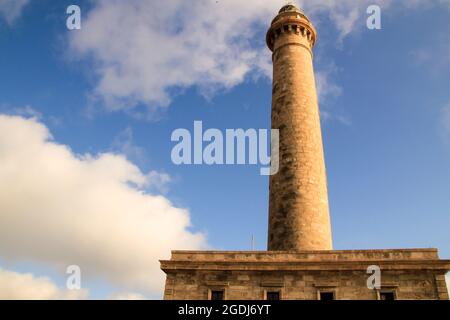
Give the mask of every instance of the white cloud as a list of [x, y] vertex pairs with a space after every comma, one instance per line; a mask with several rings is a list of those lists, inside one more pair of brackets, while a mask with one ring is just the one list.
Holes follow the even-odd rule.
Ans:
[[151, 183], [150, 187], [163, 193], [166, 193], [168, 190], [168, 185], [172, 180], [171, 176], [165, 173], [161, 172], [154, 171], [150, 171], [147, 175], [148, 180], [152, 182]]
[[[143, 163], [147, 159], [146, 152], [144, 148], [135, 144], [133, 140], [133, 131], [131, 127], [128, 127], [123, 130], [119, 132], [113, 140], [111, 147], [114, 152], [118, 152], [126, 156], [130, 160], [137, 163]], [[171, 176], [167, 174], [162, 172], [158, 172], [153, 170], [147, 174], [147, 180], [148, 182], [145, 186], [150, 189], [163, 193], [166, 193], [168, 190], [168, 184], [172, 181]]]
[[20, 16], [24, 7], [28, 4], [29, 0], [0, 0], [0, 17], [3, 17], [6, 22], [10, 25]]
[[327, 123], [331, 121], [336, 121], [341, 124], [346, 126], [350, 126], [352, 125], [352, 121], [348, 116], [340, 114], [333, 112], [321, 110], [320, 113], [320, 118], [323, 123]]
[[0, 300], [52, 300], [56, 299], [61, 300], [86, 299], [89, 293], [85, 290], [70, 290], [58, 288], [51, 280], [45, 277], [36, 277], [29, 273], [20, 273], [4, 270], [0, 268]]
[[447, 34], [443, 34], [434, 39], [432, 46], [430, 43], [422, 44], [422, 47], [414, 50], [410, 53], [413, 63], [417, 66], [421, 66], [426, 68], [431, 74], [436, 75], [443, 74], [447, 74], [446, 70], [450, 69], [450, 36]]
[[217, 2], [202, 0], [191, 2], [180, 0], [158, 1], [108, 1], [96, 1], [96, 6], [84, 20], [81, 32], [73, 33], [72, 48], [82, 55], [91, 54], [96, 61], [96, 70], [100, 78], [96, 92], [105, 99], [110, 108], [121, 108], [143, 102], [153, 106], [167, 106], [172, 98], [169, 90], [187, 88], [194, 85], [204, 92], [209, 92], [230, 88], [243, 81], [247, 73], [253, 69], [263, 72], [259, 67], [269, 57], [268, 53], [262, 54], [260, 50], [255, 50], [249, 42], [253, 35], [254, 24], [266, 17], [278, 7], [277, 2], [264, 2], [263, 10], [251, 10], [256, 2], [231, 0]]
[[342, 88], [336, 84], [333, 78], [338, 71], [338, 68], [332, 63], [327, 65], [327, 67], [317, 71], [315, 75], [316, 85], [320, 108], [320, 118], [323, 123], [331, 121], [336, 121], [344, 125], [348, 126], [352, 124], [352, 122], [350, 118], [341, 114], [336, 110], [329, 110], [327, 101], [340, 96], [342, 93]]
[[145, 158], [145, 149], [141, 147], [136, 145], [133, 140], [133, 131], [131, 127], [128, 127], [123, 130], [113, 139], [111, 147], [115, 151], [117, 151], [127, 156], [127, 158], [133, 161], [143, 161]]
[[28, 105], [27, 105], [23, 107], [13, 108], [9, 110], [8, 109], [8, 114], [22, 116], [26, 118], [34, 118], [38, 120], [41, 120], [43, 116], [41, 115], [43, 114], [32, 107]]
[[118, 293], [114, 294], [109, 297], [109, 300], [146, 300], [146, 297], [141, 294], [137, 293], [129, 292], [121, 292], [123, 293]]
[[161, 183], [157, 178], [154, 182], [155, 173], [145, 174], [122, 156], [107, 153], [96, 155], [76, 155], [69, 148], [53, 141], [47, 128], [35, 119], [25, 119], [21, 117], [0, 115], [0, 256], [5, 259], [19, 261], [34, 261], [54, 266], [64, 273], [67, 266], [74, 264], [80, 266], [83, 278], [99, 277], [125, 290], [160, 293], [165, 275], [160, 271], [158, 259], [168, 258], [171, 249], [197, 249], [206, 247], [203, 235], [189, 231], [189, 214], [187, 210], [174, 207], [167, 198], [146, 193], [143, 188], [154, 183]]
[[[218, 91], [225, 90], [243, 82], [249, 73], [271, 76], [270, 52], [265, 47], [263, 33], [279, 8], [285, 4], [284, 0], [263, 1], [259, 0], [226, 0], [222, 1], [208, 0], [187, 1], [183, 0], [168, 0], [164, 1], [142, 0], [127, 1], [117, 0], [98, 0], [90, 12], [84, 14], [82, 31], [71, 33], [70, 47], [76, 56], [93, 58], [95, 71], [98, 76], [98, 81], [94, 95], [103, 99], [110, 110], [125, 109], [129, 110], [142, 103], [152, 110], [169, 105], [173, 96], [185, 88], [197, 87], [201, 93], [210, 96]], [[333, 21], [342, 39], [355, 30], [365, 30], [366, 10], [368, 5], [378, 3], [385, 9], [394, 3], [411, 7], [411, 0], [396, 1], [386, 0], [320, 0], [308, 1], [297, 1], [318, 25], [321, 21], [319, 17], [328, 16]], [[428, 2], [423, 0], [416, 0], [414, 6]]]
[[317, 71], [315, 75], [317, 92], [320, 102], [322, 102], [326, 99], [330, 97], [336, 97], [340, 96], [342, 92], [342, 88], [332, 81], [332, 74], [335, 74], [334, 68], [327, 68], [322, 70]]

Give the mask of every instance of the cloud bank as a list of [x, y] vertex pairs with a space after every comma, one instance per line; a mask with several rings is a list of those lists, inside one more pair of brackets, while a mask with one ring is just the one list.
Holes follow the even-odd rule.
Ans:
[[145, 296], [142, 295], [137, 293], [128, 292], [125, 292], [121, 293], [117, 293], [112, 295], [107, 299], [112, 300], [146, 300]]
[[68, 147], [56, 143], [45, 126], [36, 120], [15, 116], [0, 115], [0, 254], [3, 259], [15, 261], [33, 261], [53, 266], [64, 273], [68, 265], [80, 265], [83, 278], [98, 277], [125, 290], [154, 293], [160, 293], [165, 275], [160, 271], [158, 259], [168, 258], [171, 249], [198, 249], [207, 246], [203, 235], [189, 231], [189, 211], [174, 206], [166, 197], [146, 193], [146, 188], [165, 180], [166, 176], [158, 177], [156, 172], [145, 174], [123, 156], [108, 153], [96, 155], [75, 155]]
[[0, 269], [0, 300], [64, 300], [87, 299], [87, 290], [67, 290], [58, 288], [50, 279], [43, 277], [36, 277], [29, 273], [19, 273]]
[[[148, 0], [123, 1], [119, 0], [98, 0], [90, 12], [84, 13], [82, 31], [70, 33], [70, 50], [77, 57], [86, 58], [93, 63], [98, 81], [93, 95], [102, 99], [110, 110], [131, 109], [140, 104], [146, 105], [150, 110], [168, 106], [175, 95], [184, 89], [195, 87], [206, 96], [214, 95], [218, 91], [226, 90], [240, 84], [251, 74], [255, 76], [271, 76], [271, 65], [269, 49], [265, 48], [263, 33], [279, 8], [285, 4], [284, 0], [261, 1], [257, 0], [226, 0], [222, 1], [204, 0], [191, 1], [177, 0], [158, 1]], [[399, 6], [414, 7], [425, 4], [429, 5], [429, 1], [421, 0], [382, 1], [372, 0], [317, 0], [313, 1], [298, 1], [300, 6], [312, 17], [318, 26], [325, 16], [334, 24], [341, 40], [356, 30], [365, 30], [366, 10], [369, 5], [378, 3], [382, 8], [388, 8], [394, 4]], [[319, 87], [322, 88], [331, 82], [321, 83], [326, 73], [322, 72], [318, 77]], [[446, 4], [449, 0], [435, 0], [433, 4]], [[333, 93], [334, 89], [330, 92], [323, 90], [319, 93]]]
[[21, 14], [23, 9], [29, 2], [29, 0], [0, 0], [0, 18], [3, 18], [6, 22], [7, 24], [11, 25]]

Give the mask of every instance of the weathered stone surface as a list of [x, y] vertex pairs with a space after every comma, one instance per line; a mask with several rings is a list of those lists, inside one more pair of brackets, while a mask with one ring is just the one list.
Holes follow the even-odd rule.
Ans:
[[272, 129], [280, 129], [279, 157], [280, 161], [279, 172], [270, 177], [268, 250], [332, 250], [332, 244], [325, 165], [318, 104], [312, 59], [312, 51], [316, 38], [316, 32], [309, 20], [299, 9], [280, 10], [279, 15], [275, 18], [267, 34], [267, 43], [273, 54]]
[[[395, 294], [395, 299], [449, 299], [444, 275], [450, 268], [450, 260], [440, 260], [436, 249], [364, 250], [332, 251], [332, 244], [325, 168], [319, 114], [312, 59], [312, 49], [316, 40], [316, 31], [304, 13], [291, 4], [283, 7], [278, 16], [274, 19], [267, 35], [267, 44], [273, 52], [274, 75], [273, 80], [272, 127], [280, 130], [280, 172], [270, 178], [269, 230], [268, 251], [261, 252], [231, 251], [173, 251], [171, 260], [161, 261], [161, 268], [167, 275], [164, 299], [209, 300], [214, 290], [224, 290], [224, 299], [243, 300], [261, 300], [267, 298], [267, 292], [277, 291], [281, 299], [299, 300], [318, 299], [320, 291], [333, 292], [335, 299], [380, 299], [385, 290]], [[381, 290], [372, 290], [367, 287], [367, 268], [374, 265], [381, 268]]]
[[448, 299], [444, 275], [450, 268], [450, 260], [439, 260], [437, 249], [404, 249], [402, 250], [368, 250], [279, 252], [275, 251], [256, 252], [180, 251], [173, 251], [171, 260], [161, 261], [161, 267], [167, 275], [166, 287], [164, 299], [176, 299], [199, 300], [208, 299], [210, 290], [224, 290], [226, 299], [235, 300], [263, 300], [267, 291], [280, 291], [282, 299], [295, 300], [316, 300], [320, 290], [333, 291], [336, 299], [373, 300], [380, 298], [378, 290], [370, 290], [367, 286], [367, 266], [378, 265], [381, 269], [381, 291], [385, 290], [394, 291], [397, 299]]

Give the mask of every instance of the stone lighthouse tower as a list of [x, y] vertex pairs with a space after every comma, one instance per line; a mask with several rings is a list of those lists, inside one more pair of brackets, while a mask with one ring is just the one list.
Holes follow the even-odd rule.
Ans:
[[[268, 251], [195, 251], [173, 250], [169, 260], [161, 260], [161, 269], [167, 274], [163, 299], [172, 300], [330, 300], [351, 300], [436, 299], [449, 300], [444, 274], [450, 270], [450, 260], [440, 260], [437, 249], [332, 250], [332, 243], [323, 148], [312, 57], [317, 35], [312, 23], [304, 13], [294, 5], [289, 4], [282, 8], [272, 22], [266, 37], [268, 47], [273, 52], [272, 128], [279, 129], [280, 136], [278, 173], [270, 177]], [[378, 287], [368, 286], [368, 270], [373, 270], [374, 265], [381, 273], [381, 283]]]
[[294, 5], [290, 4], [283, 7], [272, 22], [266, 37], [266, 42], [273, 55], [272, 128], [280, 130], [280, 144], [279, 152], [280, 164], [278, 173], [270, 177], [268, 250], [332, 250], [332, 242], [323, 147], [312, 57], [317, 35], [316, 30], [306, 15]]

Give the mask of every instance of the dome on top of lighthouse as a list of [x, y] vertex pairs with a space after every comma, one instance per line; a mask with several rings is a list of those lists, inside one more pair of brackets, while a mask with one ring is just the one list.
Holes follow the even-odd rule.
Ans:
[[295, 13], [299, 15], [309, 21], [309, 19], [306, 15], [303, 10], [298, 7], [292, 2], [289, 3], [285, 5], [280, 9], [278, 14], [291, 13]]
[[291, 2], [285, 5], [279, 10], [279, 14], [286, 12], [296, 12], [304, 14], [302, 10], [297, 7], [294, 3]]

